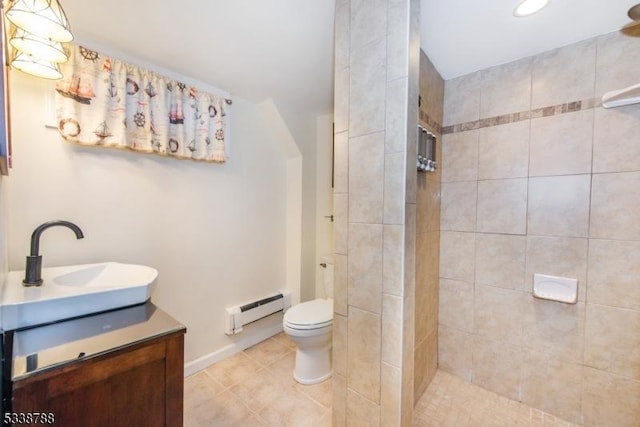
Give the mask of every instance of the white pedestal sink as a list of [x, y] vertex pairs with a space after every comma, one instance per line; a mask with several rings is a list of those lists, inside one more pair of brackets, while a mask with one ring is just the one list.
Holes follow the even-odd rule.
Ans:
[[9, 271], [2, 301], [2, 328], [6, 331], [49, 323], [117, 308], [129, 306], [145, 302], [150, 298], [159, 271], [147, 266], [110, 262], [104, 263], [46, 268], [42, 269], [43, 284], [38, 287], [26, 287], [22, 285], [24, 271]]

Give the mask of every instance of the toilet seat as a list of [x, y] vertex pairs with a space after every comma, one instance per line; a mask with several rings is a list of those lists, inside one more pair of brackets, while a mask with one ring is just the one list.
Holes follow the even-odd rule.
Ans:
[[298, 304], [293, 306], [285, 313], [283, 321], [291, 329], [303, 330], [320, 329], [331, 325], [333, 317], [333, 304], [331, 299], [316, 299], [314, 300]]

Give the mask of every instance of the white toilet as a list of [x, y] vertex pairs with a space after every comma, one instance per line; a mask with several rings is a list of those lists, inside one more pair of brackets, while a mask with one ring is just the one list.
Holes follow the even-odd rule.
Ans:
[[324, 284], [326, 299], [319, 298], [314, 300], [294, 305], [286, 311], [283, 320], [283, 330], [297, 346], [295, 365], [293, 376], [296, 381], [302, 384], [315, 384], [323, 381], [332, 376], [331, 363], [333, 304], [333, 257], [326, 256], [321, 259], [324, 270]]

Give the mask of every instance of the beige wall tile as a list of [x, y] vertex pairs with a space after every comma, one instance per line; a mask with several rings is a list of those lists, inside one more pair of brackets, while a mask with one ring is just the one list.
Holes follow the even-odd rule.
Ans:
[[586, 173], [591, 173], [593, 134], [593, 110], [588, 110], [539, 118], [531, 120], [531, 134], [529, 176], [543, 176]]
[[527, 188], [527, 179], [517, 178], [518, 179], [478, 181], [477, 231], [492, 233], [526, 234]]
[[532, 294], [527, 294], [524, 302], [523, 337], [522, 342], [524, 352], [536, 352], [566, 362], [583, 363], [583, 351], [585, 304], [581, 302], [576, 304], [567, 304], [534, 298]]
[[[382, 38], [380, 41], [365, 45], [356, 49], [352, 45], [349, 82], [350, 95], [349, 102], [349, 132], [351, 137], [361, 136], [374, 132], [384, 130], [386, 106], [385, 98], [386, 88], [386, 42]], [[352, 41], [355, 30], [352, 26]]]
[[588, 237], [591, 175], [572, 175], [566, 176], [531, 178], [529, 182], [528, 211], [528, 233], [536, 235], [583, 237]]
[[525, 353], [522, 371], [522, 402], [574, 423], [581, 424], [582, 387], [583, 365], [562, 362], [552, 357], [535, 353]]
[[[413, 377], [414, 387], [414, 397], [417, 398], [422, 395], [428, 386], [428, 380], [427, 373], [429, 348], [427, 338], [424, 339], [416, 343], [414, 361], [414, 373]], [[437, 360], [437, 353], [436, 358]]]
[[474, 287], [473, 283], [464, 282], [445, 279], [440, 279], [439, 306], [439, 324], [447, 327], [456, 329], [470, 333], [474, 331], [473, 320], [474, 322]]
[[407, 92], [408, 78], [403, 78], [388, 82], [387, 87], [386, 100], [387, 104], [385, 134], [385, 153], [392, 153], [405, 152], [407, 145]]
[[586, 365], [628, 378], [640, 380], [640, 336], [636, 325], [640, 325], [640, 311], [588, 304], [586, 314], [585, 350], [584, 355]]
[[[417, 149], [416, 145], [412, 143], [408, 143], [404, 159], [404, 183], [405, 203], [411, 203], [415, 204], [417, 202], [418, 182], [418, 174], [414, 166], [416, 163], [417, 153]], [[408, 137], [408, 141], [414, 141], [418, 137], [411, 134], [413, 132], [409, 131], [410, 135]]]
[[480, 109], [480, 90], [481, 76], [480, 72], [476, 72], [464, 76], [445, 81], [444, 104], [444, 124], [445, 126], [474, 121], [479, 119]]
[[588, 280], [589, 291], [587, 297], [589, 303], [640, 310], [640, 288], [639, 284], [640, 272], [640, 241], [615, 241], [590, 239], [589, 244]]
[[429, 114], [437, 123], [442, 124], [443, 120], [445, 82], [431, 61], [421, 48], [419, 66], [420, 64], [419, 93], [421, 100], [421, 108]]
[[346, 427], [347, 397], [347, 384], [346, 377], [334, 373], [332, 380], [333, 392], [332, 415], [332, 425], [335, 427]]
[[375, 0], [371, 1], [363, 0], [351, 0], [350, 28], [351, 44], [352, 49], [358, 48], [377, 40], [386, 35], [387, 15], [387, 8], [388, 0]]
[[640, 132], [640, 108], [636, 105], [612, 109], [596, 108], [595, 113], [593, 159], [593, 169], [594, 173], [605, 172], [613, 172], [636, 171], [640, 170], [640, 146], [636, 140]]
[[416, 225], [419, 233], [431, 231], [439, 231], [441, 227], [441, 218], [440, 214], [441, 200], [441, 183], [434, 179], [430, 179], [432, 174], [418, 174], [417, 198], [416, 202], [418, 215]]
[[349, 147], [348, 132], [342, 132], [335, 135], [334, 140], [334, 193], [348, 193], [349, 187], [348, 177], [349, 177], [348, 155]]
[[640, 240], [640, 201], [640, 192], [630, 190], [640, 188], [640, 172], [628, 172], [613, 174], [597, 174], [592, 177], [592, 188], [590, 238], [618, 239], [623, 240]]
[[578, 301], [584, 301], [586, 291], [587, 251], [588, 239], [575, 238], [551, 237], [527, 236], [527, 251], [525, 281], [525, 289], [529, 292], [533, 292], [533, 277], [534, 273], [578, 279]]
[[615, 31], [598, 37], [598, 48], [596, 71], [596, 97], [600, 97], [606, 92], [621, 89], [637, 83], [638, 77], [636, 71], [640, 66], [640, 27], [636, 26], [623, 31]]
[[434, 330], [424, 339], [416, 344], [415, 355], [414, 395], [414, 399], [419, 399], [429, 385], [435, 375], [438, 368], [438, 331]]
[[479, 142], [478, 179], [493, 179], [527, 177], [529, 162], [530, 120], [489, 127], [480, 129]]
[[501, 395], [517, 401], [520, 400], [521, 392], [521, 385], [520, 374], [522, 362], [522, 355], [519, 347], [503, 342], [490, 340], [484, 337], [476, 336], [473, 341], [473, 361], [472, 382], [484, 388], [495, 392]]
[[428, 335], [425, 341], [426, 345], [427, 353], [427, 370], [426, 374], [428, 383], [432, 381], [436, 374], [438, 369], [438, 331], [439, 330], [435, 329]]
[[462, 182], [442, 183], [441, 192], [441, 230], [460, 231], [475, 231], [477, 198], [477, 181], [469, 181], [467, 182]]
[[333, 297], [334, 303], [333, 305], [335, 313], [345, 316], [348, 315], [347, 307], [348, 289], [348, 259], [346, 255], [335, 254], [334, 257], [334, 282]]
[[347, 392], [347, 426], [364, 427], [376, 426], [380, 425], [380, 406], [352, 390], [348, 389]]
[[429, 285], [429, 280], [425, 278], [419, 278], [416, 280], [415, 297], [415, 305], [418, 309], [415, 314], [414, 324], [415, 338], [416, 341], [420, 341], [425, 338], [429, 331], [428, 325], [429, 321], [429, 314], [427, 311], [431, 303], [432, 297], [429, 293], [429, 289], [433, 287]]
[[402, 367], [402, 353], [403, 321], [403, 298], [398, 296], [388, 295], [384, 294], [383, 297], [382, 322], [382, 361], [397, 367]]
[[380, 403], [380, 374], [381, 352], [381, 320], [379, 316], [350, 306], [348, 326], [348, 388], [353, 390], [375, 403]]
[[332, 354], [333, 370], [334, 374], [341, 375], [346, 377], [347, 373], [347, 350], [348, 328], [348, 317], [336, 314], [334, 316], [332, 329], [333, 337], [333, 349]]
[[348, 249], [348, 194], [334, 194], [333, 208], [334, 210], [334, 253], [347, 255]]
[[379, 314], [381, 311], [382, 289], [382, 266], [383, 238], [383, 226], [374, 224], [349, 224], [348, 287], [348, 305]]
[[474, 328], [476, 334], [498, 341], [503, 341], [515, 345], [521, 345], [523, 318], [524, 298], [526, 294], [520, 291], [511, 290], [481, 285], [475, 285], [474, 305]]
[[388, 80], [393, 80], [398, 78], [407, 76], [409, 72], [408, 68], [409, 62], [408, 53], [409, 47], [407, 40], [409, 29], [409, 21], [407, 17], [409, 13], [409, 1], [389, 1], [388, 4], [387, 62], [387, 75]]
[[636, 427], [640, 418], [640, 382], [619, 377], [610, 374], [590, 367], [584, 367], [584, 397], [583, 401], [584, 421], [585, 426], [605, 426]]
[[403, 265], [405, 252], [404, 249], [404, 234], [405, 230], [404, 226], [398, 225], [385, 225], [383, 228], [383, 292], [389, 294], [401, 296], [404, 295], [403, 282]]
[[417, 261], [415, 271], [416, 285], [424, 287], [429, 282], [437, 281], [439, 276], [439, 269], [438, 265], [440, 258], [439, 232], [435, 231], [431, 231], [426, 233], [421, 233], [416, 236], [416, 251]]
[[521, 60], [489, 68], [481, 71], [481, 89], [480, 118], [486, 118], [511, 113], [525, 111], [530, 109], [531, 99], [531, 90], [532, 58], [525, 58]]
[[384, 195], [383, 216], [385, 224], [404, 224], [405, 188], [405, 157], [404, 153], [385, 154], [384, 173]]
[[348, 67], [335, 72], [334, 95], [334, 117], [335, 127], [334, 131], [338, 133], [347, 131], [349, 127], [349, 92], [350, 70]]
[[349, 157], [353, 163], [360, 163], [361, 167], [349, 167], [349, 194], [350, 198], [349, 213], [349, 222], [382, 223], [383, 215], [384, 181], [384, 132], [379, 132], [356, 138], [350, 138], [349, 145]]
[[467, 233], [443, 231], [440, 236], [440, 266], [439, 264], [440, 277], [450, 279], [472, 282], [474, 275], [474, 267], [475, 233]]
[[540, 108], [580, 100], [588, 99], [594, 97], [596, 50], [596, 39], [591, 39], [576, 43], [535, 56], [533, 63], [532, 92], [532, 109]]
[[476, 130], [444, 135], [442, 139], [442, 182], [468, 181], [477, 179], [478, 145], [479, 132]]
[[475, 283], [511, 289], [524, 290], [524, 281], [526, 254], [526, 236], [495, 234], [489, 234], [477, 233], [476, 237], [475, 266]]
[[415, 282], [417, 265], [416, 256], [416, 205], [407, 203], [405, 208], [406, 212], [406, 218], [404, 230], [404, 270], [407, 274], [402, 273], [402, 279], [403, 291], [402, 293], [405, 297], [412, 296], [415, 290]]
[[447, 372], [455, 375], [467, 381], [471, 381], [472, 365], [472, 335], [461, 331], [441, 326], [438, 331], [438, 360], [439, 368]]
[[381, 397], [380, 414], [381, 418], [380, 426], [385, 427], [385, 426], [394, 427], [399, 426], [401, 422], [402, 378], [401, 369], [386, 363], [382, 363], [381, 374], [382, 392]]

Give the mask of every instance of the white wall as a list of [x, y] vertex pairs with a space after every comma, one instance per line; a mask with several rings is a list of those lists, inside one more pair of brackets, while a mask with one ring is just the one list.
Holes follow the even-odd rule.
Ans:
[[224, 308], [263, 296], [284, 286], [286, 266], [286, 160], [280, 144], [272, 135], [257, 106], [234, 97], [232, 128], [232, 158], [224, 165], [206, 164], [101, 148], [81, 147], [63, 141], [56, 131], [43, 127], [45, 93], [49, 85], [43, 81], [13, 71], [11, 86], [11, 102], [14, 166], [8, 182], [7, 195], [0, 200], [9, 204], [9, 269], [23, 269], [31, 232], [40, 223], [54, 219], [65, 219], [77, 223], [85, 232], [85, 239], [77, 241], [67, 229], [50, 229], [43, 235], [41, 246], [45, 266], [113, 260], [151, 265], [161, 271], [152, 301], [188, 327], [185, 361], [192, 361], [233, 343], [224, 333]]
[[316, 161], [317, 165], [316, 169], [317, 173], [316, 180], [316, 260], [315, 264], [316, 286], [315, 291], [316, 297], [326, 297], [324, 287], [324, 269], [320, 266], [321, 256], [334, 253], [333, 234], [333, 223], [329, 219], [324, 217], [333, 214], [333, 195], [332, 180], [333, 148], [333, 114], [326, 114], [328, 115], [319, 116], [316, 121], [317, 145], [316, 149], [317, 157]]

